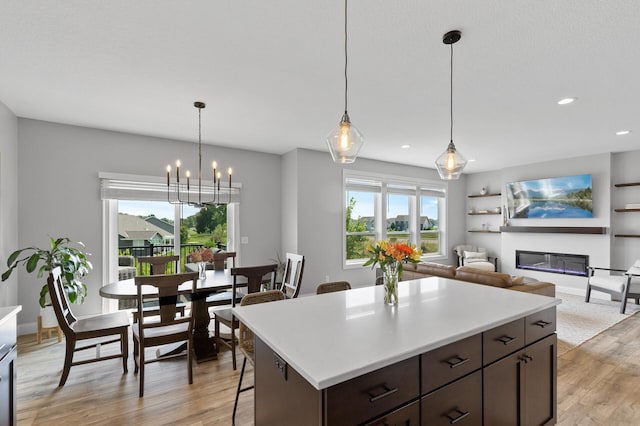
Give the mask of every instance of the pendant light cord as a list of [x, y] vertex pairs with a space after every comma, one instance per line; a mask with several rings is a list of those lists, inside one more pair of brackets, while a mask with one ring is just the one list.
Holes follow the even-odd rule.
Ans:
[[453, 124], [453, 44], [450, 44], [451, 53], [450, 56], [450, 139], [452, 142]]
[[345, 115], [347, 112], [347, 95], [348, 87], [347, 64], [347, 57], [348, 59], [347, 50], [347, 0], [345, 0], [345, 8], [344, 31], [344, 45], [345, 63], [344, 67], [345, 89]]

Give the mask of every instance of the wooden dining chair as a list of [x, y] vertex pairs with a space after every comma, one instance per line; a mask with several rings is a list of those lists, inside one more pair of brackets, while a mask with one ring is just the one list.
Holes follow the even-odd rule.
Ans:
[[322, 294], [333, 292], [342, 291], [351, 289], [350, 283], [346, 281], [337, 281], [333, 282], [328, 282], [317, 285], [316, 293], [317, 295]]
[[[52, 305], [59, 325], [65, 335], [66, 347], [64, 365], [59, 385], [61, 387], [65, 384], [71, 367], [77, 365], [117, 358], [122, 358], [123, 372], [127, 372], [129, 318], [125, 312], [117, 312], [80, 319], [76, 318], [70, 309], [69, 302], [61, 277], [61, 267], [56, 267], [49, 275], [47, 283]], [[73, 357], [75, 352], [96, 347], [96, 358], [73, 362]], [[120, 342], [120, 353], [107, 355], [100, 355], [101, 345]], [[91, 343], [81, 347], [76, 347], [77, 341], [98, 338]]]
[[[233, 277], [231, 307], [235, 307], [239, 293], [238, 289], [242, 287], [248, 287], [244, 291], [244, 295], [259, 292], [265, 276], [270, 275], [271, 289], [275, 284], [275, 278], [278, 264], [269, 264], [267, 265], [232, 268], [230, 273]], [[218, 351], [221, 345], [228, 347], [232, 353], [232, 361], [233, 369], [237, 370], [236, 359], [236, 344], [235, 331], [239, 326], [238, 320], [234, 317], [230, 308], [215, 311], [214, 318], [214, 334]], [[220, 324], [224, 325], [230, 329], [230, 337], [228, 341], [222, 338], [220, 332]], [[240, 283], [237, 277], [242, 277], [246, 278], [246, 282]]]
[[[235, 261], [236, 257], [236, 252], [218, 252], [213, 254], [213, 264], [215, 270], [223, 270], [226, 268], [232, 268], [236, 267]], [[228, 264], [231, 263], [231, 265]]]
[[[254, 333], [240, 321], [239, 328], [238, 345], [240, 350], [244, 356], [243, 362], [235, 399], [231, 423], [235, 425], [235, 419], [240, 393], [253, 389], [252, 385], [242, 389], [242, 383], [246, 367], [247, 359], [253, 367], [255, 364], [254, 339]], [[247, 294], [242, 300], [240, 305], [245, 306], [262, 303], [285, 300], [284, 294], [278, 290], [271, 290], [262, 292]]]
[[[176, 274], [179, 270], [179, 261], [180, 257], [176, 255], [172, 255], [168, 256], [147, 256], [139, 257], [138, 260], [140, 267], [140, 275], [143, 275], [144, 265], [149, 265], [149, 275], [155, 275], [166, 274], [168, 269], [171, 270], [171, 264], [173, 264], [173, 270]], [[143, 312], [144, 316], [155, 316], [159, 314], [158, 304], [157, 300], [151, 299], [146, 300]], [[183, 317], [185, 313], [185, 304], [183, 303], [178, 304], [178, 310]], [[139, 312], [137, 310], [133, 312], [133, 322], [137, 324]]]
[[[193, 321], [191, 315], [177, 317], [178, 307], [179, 286], [191, 280], [193, 293], [197, 288], [198, 272], [163, 275], [142, 276], [134, 277], [137, 288], [137, 295], [139, 322], [133, 325], [135, 373], [139, 373], [139, 397], [144, 396], [145, 364], [157, 361], [157, 358], [147, 360], [145, 356], [145, 348], [181, 342], [187, 343], [187, 360], [189, 384], [193, 383], [192, 365], [193, 357]], [[142, 314], [142, 309], [145, 297], [141, 288], [146, 285], [156, 287], [159, 304], [159, 318], [150, 319]], [[174, 356], [181, 356], [181, 353]]]
[[155, 275], [171, 273], [179, 273], [179, 261], [180, 257], [177, 255], [171, 255], [169, 256], [146, 256], [138, 257], [138, 262], [140, 266], [139, 274], [143, 275], [145, 265], [148, 265], [149, 269], [149, 275]]
[[285, 262], [285, 267], [283, 275], [283, 281], [280, 288], [287, 298], [295, 298], [299, 295], [302, 279], [305, 259], [303, 255], [290, 253], [286, 253]]

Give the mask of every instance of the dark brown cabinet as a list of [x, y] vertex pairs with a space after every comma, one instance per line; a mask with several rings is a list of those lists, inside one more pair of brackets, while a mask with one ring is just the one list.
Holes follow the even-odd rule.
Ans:
[[485, 424], [512, 426], [516, 425], [531, 426], [554, 424], [556, 420], [556, 367], [557, 339], [555, 333], [545, 338], [499, 360], [483, 368], [483, 386], [484, 404], [483, 411]]
[[255, 400], [255, 422], [257, 426], [274, 424], [400, 426], [429, 425], [461, 425], [522, 426], [555, 424], [556, 420], [556, 308], [552, 307], [382, 368], [321, 390], [316, 389], [260, 339], [256, 337]]

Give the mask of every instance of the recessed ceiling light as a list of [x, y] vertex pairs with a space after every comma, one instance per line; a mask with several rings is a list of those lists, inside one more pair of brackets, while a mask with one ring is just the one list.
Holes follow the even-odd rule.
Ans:
[[401, 148], [403, 149], [407, 149], [411, 147], [412, 146], [408, 144], [405, 144], [401, 145]]
[[468, 162], [474, 162], [477, 160], [475, 159], [469, 159]]
[[626, 135], [632, 132], [629, 130], [620, 130], [622, 131], [618, 131], [617, 130], [616, 135], [620, 136], [622, 135]]
[[565, 105], [570, 104], [576, 101], [578, 99], [574, 97], [568, 97], [570, 98], [565, 98], [561, 99], [556, 103], [560, 105]]

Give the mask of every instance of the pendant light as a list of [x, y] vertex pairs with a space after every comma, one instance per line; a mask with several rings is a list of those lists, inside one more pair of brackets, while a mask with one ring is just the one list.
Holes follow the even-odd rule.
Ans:
[[347, 93], [348, 89], [347, 66], [347, 0], [345, 0], [344, 38], [345, 42], [344, 46], [345, 62], [344, 70], [345, 88], [344, 100], [345, 110], [338, 128], [334, 130], [327, 136], [326, 141], [334, 163], [340, 163], [345, 164], [354, 162], [364, 142], [363, 136], [357, 128], [351, 124], [347, 109]]
[[457, 151], [453, 141], [453, 44], [460, 40], [461, 36], [461, 31], [454, 30], [446, 33], [443, 37], [443, 43], [449, 45], [451, 49], [450, 62], [450, 142], [445, 152], [438, 157], [435, 164], [442, 180], [457, 180], [460, 176], [467, 162], [467, 160]]

